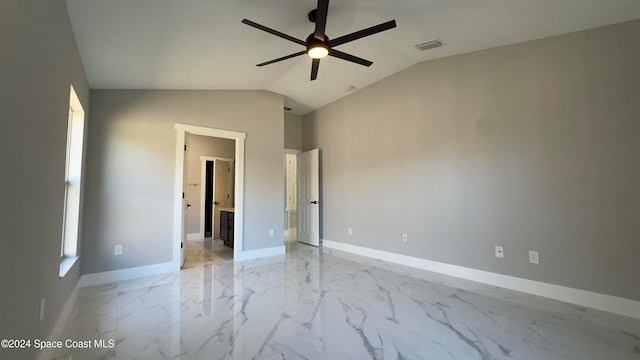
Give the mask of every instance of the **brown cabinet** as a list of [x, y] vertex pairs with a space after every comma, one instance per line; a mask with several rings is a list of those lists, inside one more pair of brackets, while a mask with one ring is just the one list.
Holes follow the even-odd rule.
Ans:
[[222, 241], [223, 239], [224, 244], [233, 248], [234, 244], [234, 211], [222, 210], [220, 212], [220, 237]]

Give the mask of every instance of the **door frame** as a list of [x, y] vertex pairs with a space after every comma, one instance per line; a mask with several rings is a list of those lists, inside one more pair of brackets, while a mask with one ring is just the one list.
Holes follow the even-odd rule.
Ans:
[[[205, 156], [200, 156], [201, 164], [201, 194], [200, 198], [201, 202], [200, 211], [200, 228], [199, 233], [200, 238], [204, 238], [205, 210], [206, 184], [206, 162], [211, 161], [215, 162], [217, 160], [230, 162], [233, 167], [235, 164], [235, 160], [232, 158], [217, 157]], [[214, 196], [215, 198], [215, 176], [214, 178], [214, 183], [213, 188]], [[212, 224], [215, 228], [216, 222], [214, 217]]]
[[235, 154], [234, 161], [235, 183], [234, 194], [235, 204], [234, 227], [234, 260], [241, 256], [243, 247], [244, 189], [244, 177], [245, 145], [246, 133], [178, 123], [175, 123], [175, 129], [177, 134], [176, 147], [175, 181], [174, 196], [174, 220], [173, 243], [173, 263], [176, 270], [180, 270], [182, 262], [182, 255], [181, 246], [183, 241], [182, 236], [184, 225], [184, 212], [182, 207], [184, 183], [184, 173], [185, 159], [184, 148], [186, 144], [186, 133], [221, 138], [230, 139], [235, 141]]

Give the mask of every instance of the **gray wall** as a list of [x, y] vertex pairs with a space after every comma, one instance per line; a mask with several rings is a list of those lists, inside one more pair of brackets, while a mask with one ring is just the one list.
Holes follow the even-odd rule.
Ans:
[[284, 149], [293, 149], [298, 150], [302, 149], [302, 119], [300, 116], [288, 113], [284, 113]]
[[[303, 117], [303, 148], [322, 148], [323, 235], [326, 239], [504, 274], [640, 300], [637, 276], [640, 272], [640, 112], [640, 20], [607, 27], [421, 63], [396, 74]], [[528, 250], [539, 250], [541, 265], [528, 264]], [[494, 244], [504, 245], [506, 258], [501, 260], [494, 257]], [[401, 241], [403, 231], [409, 234], [408, 244]], [[353, 227], [353, 236], [347, 236], [347, 227]]]
[[187, 188], [186, 197], [188, 203], [192, 205], [187, 212], [187, 218], [186, 225], [188, 234], [199, 233], [202, 229], [200, 227], [202, 187], [206, 185], [202, 183], [202, 165], [200, 157], [203, 156], [227, 158], [234, 158], [235, 154], [235, 141], [230, 139], [216, 138], [191, 134], [187, 134], [188, 158], [188, 167], [186, 177]]
[[[174, 124], [179, 123], [243, 132], [247, 134], [245, 149], [245, 200], [244, 249], [249, 250], [282, 245], [283, 220], [282, 216], [284, 171], [282, 157], [284, 127], [283, 114], [283, 96], [264, 91], [203, 91], [115, 90], [91, 90], [92, 108], [89, 141], [85, 209], [85, 222], [82, 273], [93, 273], [172, 261], [172, 239], [174, 178], [176, 135]], [[124, 244], [124, 255], [113, 256], [115, 244]], [[269, 228], [276, 229], [276, 237], [268, 237]]]
[[[72, 83], [87, 113], [89, 109], [89, 93], [87, 83], [68, 17], [64, 1], [3, 0], [0, 5], [0, 104], [0, 155], [4, 174], [0, 177], [1, 211], [0, 222], [2, 251], [0, 273], [2, 292], [0, 296], [0, 333], [2, 338], [46, 339], [79, 277], [79, 269], [77, 265], [62, 279], [58, 278], [63, 217], [66, 137], [69, 100], [69, 87]], [[0, 349], [2, 359], [33, 359], [36, 353], [32, 350], [12, 351]], [[39, 323], [39, 300], [45, 298], [45, 319]]]

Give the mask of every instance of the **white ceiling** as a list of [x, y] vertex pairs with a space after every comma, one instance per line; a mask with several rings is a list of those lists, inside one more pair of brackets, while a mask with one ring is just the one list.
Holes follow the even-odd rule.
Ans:
[[[307, 13], [317, 5], [315, 0], [66, 0], [72, 25], [91, 88], [96, 89], [264, 89], [285, 95], [285, 105], [293, 108], [293, 113], [302, 115], [347, 95], [345, 88], [350, 85], [361, 88], [422, 61], [550, 36], [640, 18], [640, 0], [334, 0], [330, 1], [326, 35], [333, 38], [393, 19], [397, 21], [397, 28], [342, 45], [337, 49], [375, 62], [368, 68], [331, 57], [321, 60], [317, 81], [309, 81], [311, 60], [305, 55], [260, 68], [255, 64], [303, 50], [302, 46], [242, 24], [241, 19], [246, 18], [303, 40], [313, 31], [314, 25], [307, 20]], [[440, 38], [447, 46], [420, 52], [413, 45]]]

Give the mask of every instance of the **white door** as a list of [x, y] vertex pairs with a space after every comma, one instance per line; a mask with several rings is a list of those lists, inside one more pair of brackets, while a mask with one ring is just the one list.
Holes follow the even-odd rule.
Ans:
[[[186, 221], [188, 214], [188, 210], [191, 205], [189, 204], [187, 199], [183, 197], [183, 222], [182, 226], [183, 228], [181, 244], [181, 257], [182, 261], [181, 263], [183, 268], [186, 260], [185, 254], [185, 250], [187, 235], [187, 221]], [[183, 194], [186, 194], [186, 191], [183, 191]]]
[[219, 223], [220, 219], [220, 209], [223, 208], [231, 207], [231, 195], [229, 191], [230, 162], [216, 159], [214, 162], [214, 200], [213, 223], [213, 238], [216, 239], [220, 237], [220, 227]]
[[309, 151], [297, 154], [297, 233], [298, 241], [315, 246], [320, 246], [319, 231], [319, 149], [314, 149]]
[[189, 165], [188, 156], [187, 146], [185, 144], [184, 153], [183, 180], [182, 199], [183, 216], [182, 217], [182, 227], [181, 252], [181, 267], [183, 267], [185, 263], [185, 250], [187, 235], [187, 223], [188, 209], [192, 205], [188, 204], [188, 199], [186, 198], [187, 190], [187, 170]]

